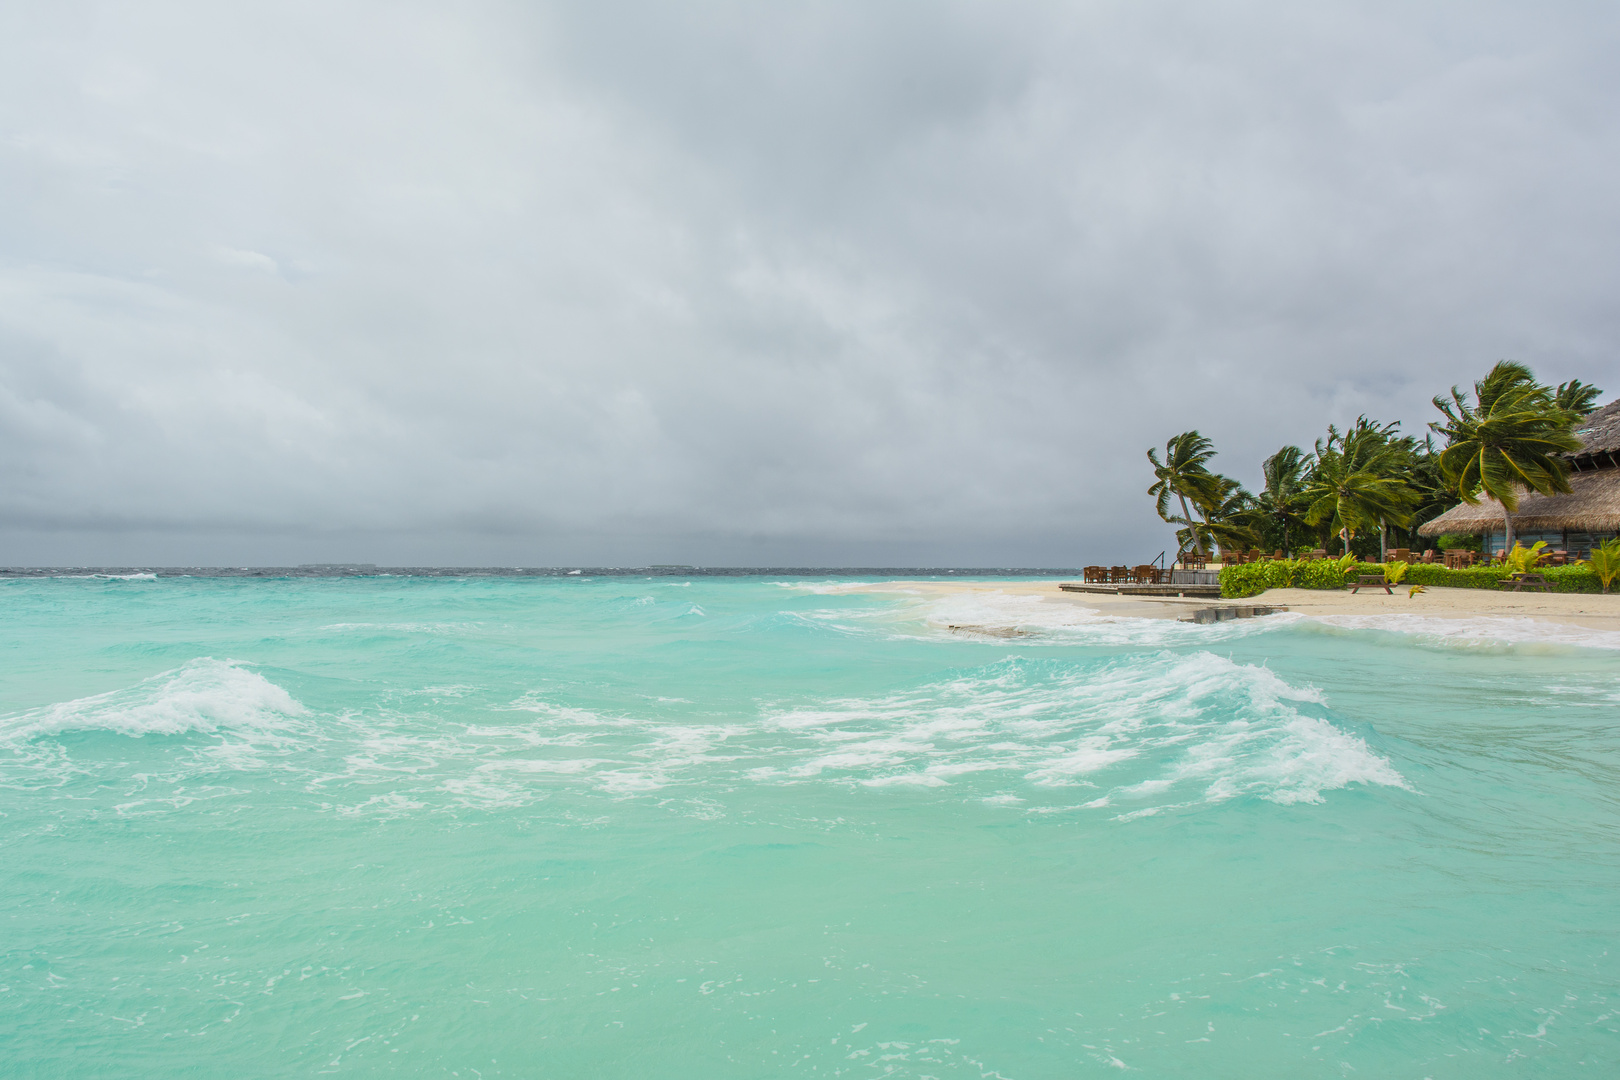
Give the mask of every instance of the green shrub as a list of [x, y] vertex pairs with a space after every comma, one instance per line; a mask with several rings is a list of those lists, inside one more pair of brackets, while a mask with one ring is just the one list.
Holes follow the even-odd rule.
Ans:
[[1345, 573], [1338, 560], [1289, 560], [1267, 561], [1223, 568], [1220, 573], [1221, 595], [1226, 598], [1242, 598], [1257, 595], [1269, 589], [1291, 587], [1315, 589], [1329, 589], [1341, 587], [1345, 579]]
[[1298, 563], [1292, 575], [1293, 587], [1322, 590], [1342, 588], [1345, 583], [1347, 571], [1342, 563], [1334, 560], [1311, 560]]
[[1600, 579], [1588, 563], [1558, 567], [1540, 567], [1536, 572], [1543, 574], [1554, 592], [1565, 592], [1596, 593], [1602, 591]]
[[1509, 573], [1504, 567], [1474, 567], [1463, 569], [1448, 569], [1440, 564], [1415, 564], [1409, 569], [1406, 580], [1409, 584], [1441, 587], [1495, 589]]
[[[1344, 570], [1337, 560], [1286, 560], [1254, 563], [1224, 568], [1220, 573], [1221, 596], [1234, 599], [1255, 596], [1269, 589], [1287, 587], [1326, 590], [1342, 588], [1350, 577], [1384, 571], [1379, 564], [1352, 564]], [[1476, 567], [1465, 569], [1448, 569], [1440, 564], [1411, 564], [1406, 573], [1404, 584], [1456, 588], [1498, 589], [1510, 573], [1505, 567]], [[1588, 564], [1539, 569], [1555, 592], [1601, 592], [1601, 582]]]
[[1482, 537], [1477, 535], [1461, 534], [1442, 534], [1434, 542], [1435, 550], [1440, 551], [1459, 549], [1477, 552], [1481, 550], [1482, 542]]

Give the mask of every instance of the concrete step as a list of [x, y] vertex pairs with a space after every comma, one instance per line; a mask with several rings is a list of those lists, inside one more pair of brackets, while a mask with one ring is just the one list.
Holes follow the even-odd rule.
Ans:
[[1236, 605], [1223, 606], [1199, 609], [1177, 621], [1207, 624], [1234, 619], [1257, 617], [1288, 611], [1285, 606]]

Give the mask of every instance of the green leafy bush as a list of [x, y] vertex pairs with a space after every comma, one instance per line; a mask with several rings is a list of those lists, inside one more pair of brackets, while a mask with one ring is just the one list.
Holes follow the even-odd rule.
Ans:
[[[1477, 567], [1450, 571], [1441, 565], [1413, 565], [1407, 579], [1410, 583], [1457, 588], [1476, 588], [1497, 589], [1511, 573], [1506, 567]], [[1601, 592], [1601, 582], [1588, 564], [1578, 564], [1559, 567], [1542, 567], [1533, 572], [1542, 574], [1555, 592]]]
[[1229, 598], [1240, 598], [1256, 595], [1269, 589], [1290, 587], [1292, 580], [1292, 568], [1303, 564], [1289, 559], [1251, 563], [1223, 568], [1220, 572], [1221, 596]]
[[1461, 534], [1442, 534], [1434, 542], [1435, 550], [1440, 551], [1459, 549], [1477, 552], [1481, 550], [1483, 538], [1477, 535]]
[[[1343, 588], [1348, 578], [1364, 573], [1384, 572], [1384, 566], [1377, 564], [1350, 564], [1346, 570], [1337, 560], [1286, 560], [1254, 563], [1224, 568], [1220, 574], [1221, 596], [1234, 599], [1255, 596], [1270, 589], [1287, 587], [1324, 590]], [[1456, 588], [1498, 589], [1510, 572], [1504, 567], [1477, 567], [1453, 570], [1438, 564], [1417, 564], [1408, 566], [1404, 584]], [[1555, 592], [1601, 592], [1601, 582], [1588, 564], [1539, 569]]]
[[1339, 560], [1322, 559], [1318, 560], [1282, 560], [1253, 563], [1223, 568], [1220, 573], [1221, 595], [1227, 598], [1241, 598], [1257, 595], [1269, 589], [1291, 587], [1313, 589], [1330, 589], [1342, 587], [1345, 580], [1343, 565]]
[[1346, 578], [1346, 564], [1332, 560], [1311, 560], [1298, 563], [1292, 575], [1293, 587], [1307, 589], [1338, 589], [1344, 586]]

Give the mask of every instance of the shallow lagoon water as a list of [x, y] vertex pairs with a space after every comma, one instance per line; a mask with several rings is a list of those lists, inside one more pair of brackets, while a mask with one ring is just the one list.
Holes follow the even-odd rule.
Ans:
[[[1239, 1077], [1495, 1077], [1609, 1075], [1620, 1055], [1620, 655], [1554, 635], [1509, 640], [1276, 618], [1204, 626], [1101, 618], [1024, 598], [868, 594], [826, 579], [585, 576], [566, 578], [35, 579], [0, 581], [0, 1044], [8, 1076], [1009, 1077], [1112, 1075]], [[1005, 639], [950, 631], [949, 623], [1020, 624], [1029, 636]]]

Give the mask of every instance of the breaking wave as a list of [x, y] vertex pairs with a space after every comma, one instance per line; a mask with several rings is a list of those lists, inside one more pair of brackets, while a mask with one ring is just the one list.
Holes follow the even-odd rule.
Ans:
[[202, 658], [129, 688], [0, 717], [0, 740], [33, 766], [65, 775], [115, 767], [102, 758], [69, 762], [80, 753], [54, 738], [71, 732], [106, 731], [128, 736], [207, 734], [208, 744], [174, 748], [184, 765], [173, 776], [264, 767], [293, 770], [326, 807], [350, 814], [414, 812], [419, 807], [492, 809], [530, 804], [569, 788], [616, 798], [677, 796], [700, 801], [753, 785], [827, 785], [967, 799], [1034, 812], [1104, 812], [1123, 819], [1248, 796], [1281, 804], [1320, 802], [1326, 793], [1352, 785], [1407, 786], [1388, 759], [1329, 719], [1319, 690], [1291, 685], [1266, 668], [1202, 652], [1139, 652], [1082, 662], [1014, 656], [954, 677], [891, 694], [801, 702], [722, 719], [612, 713], [557, 703], [538, 691], [501, 702], [468, 700], [472, 687], [392, 706], [314, 716], [284, 689], [240, 663]]
[[972, 774], [986, 774], [998, 803], [1035, 797], [1016, 782], [1038, 789], [1092, 788], [1086, 807], [1161, 807], [1176, 802], [1213, 802], [1247, 794], [1281, 803], [1319, 801], [1324, 793], [1353, 783], [1406, 786], [1391, 764], [1359, 738], [1304, 710], [1323, 704], [1317, 690], [1292, 687], [1268, 670], [1201, 652], [1188, 656], [1132, 657], [1089, 671], [1013, 659], [994, 666], [990, 671], [914, 692], [875, 699], [848, 699], [776, 713], [767, 722], [804, 740], [796, 761], [757, 768], [757, 779], [789, 782], [819, 780], [874, 786], [944, 787]]
[[69, 732], [104, 730], [132, 737], [224, 732], [255, 736], [272, 735], [285, 730], [290, 718], [305, 715], [305, 708], [282, 688], [236, 662], [199, 658], [128, 688], [0, 716], [0, 743], [12, 745]]

